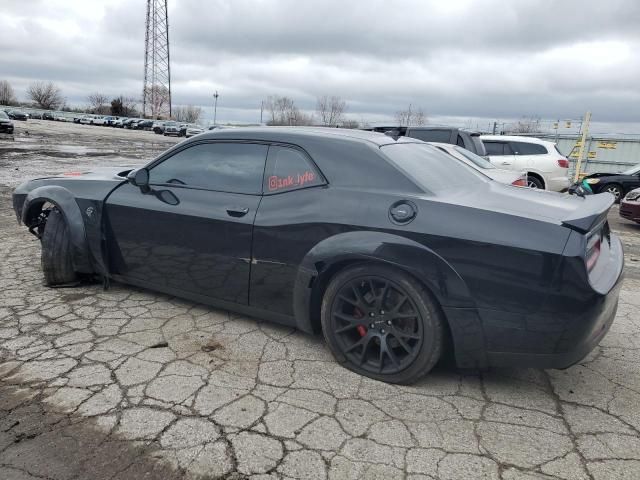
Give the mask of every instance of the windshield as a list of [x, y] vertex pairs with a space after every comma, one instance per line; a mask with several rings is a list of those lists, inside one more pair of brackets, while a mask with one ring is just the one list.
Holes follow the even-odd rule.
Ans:
[[640, 173], [640, 164], [639, 164], [621, 173], [624, 175], [633, 175], [639, 173]]
[[456, 188], [476, 185], [480, 182], [490, 181], [485, 176], [447, 154], [430, 145], [418, 143], [398, 143], [382, 146], [381, 150], [397, 167], [426, 191], [435, 193], [444, 192], [450, 192]]
[[477, 166], [483, 169], [495, 169], [496, 167], [485, 159], [477, 155], [470, 151], [458, 146], [452, 147], [459, 153], [472, 162]]
[[9, 118], [7, 114], [3, 111], [0, 111], [0, 118], [3, 119], [7, 119]]

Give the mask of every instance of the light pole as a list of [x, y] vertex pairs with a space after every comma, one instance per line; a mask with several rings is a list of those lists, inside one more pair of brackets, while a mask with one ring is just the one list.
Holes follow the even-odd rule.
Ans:
[[217, 103], [219, 95], [217, 91], [218, 90], [216, 90], [213, 96], [214, 98], [214, 119], [213, 121], [215, 127], [216, 125], [217, 107]]

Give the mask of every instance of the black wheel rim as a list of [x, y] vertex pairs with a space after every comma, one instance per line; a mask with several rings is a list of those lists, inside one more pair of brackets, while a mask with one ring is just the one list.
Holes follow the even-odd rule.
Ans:
[[368, 372], [385, 375], [397, 373], [411, 365], [418, 355], [424, 339], [424, 332], [421, 314], [412, 298], [400, 285], [385, 278], [374, 276], [366, 276], [351, 280], [340, 287], [331, 309], [331, 323], [335, 339], [340, 350], [350, 362]]

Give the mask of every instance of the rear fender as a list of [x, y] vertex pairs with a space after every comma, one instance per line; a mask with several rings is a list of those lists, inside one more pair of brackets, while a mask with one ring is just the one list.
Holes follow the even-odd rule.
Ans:
[[75, 271], [82, 273], [94, 273], [90, 259], [85, 227], [80, 209], [73, 194], [65, 188], [60, 186], [51, 185], [38, 187], [28, 193], [25, 199], [22, 209], [22, 222], [27, 226], [31, 226], [40, 213], [44, 204], [49, 203], [54, 204], [61, 212], [69, 228], [72, 251], [72, 260]]

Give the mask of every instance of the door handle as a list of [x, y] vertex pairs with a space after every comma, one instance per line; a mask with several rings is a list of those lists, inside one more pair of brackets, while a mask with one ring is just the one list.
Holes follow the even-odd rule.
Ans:
[[511, 165], [511, 162], [502, 162], [502, 165]]
[[234, 217], [242, 217], [248, 213], [250, 208], [246, 207], [227, 207], [226, 210], [229, 216]]

